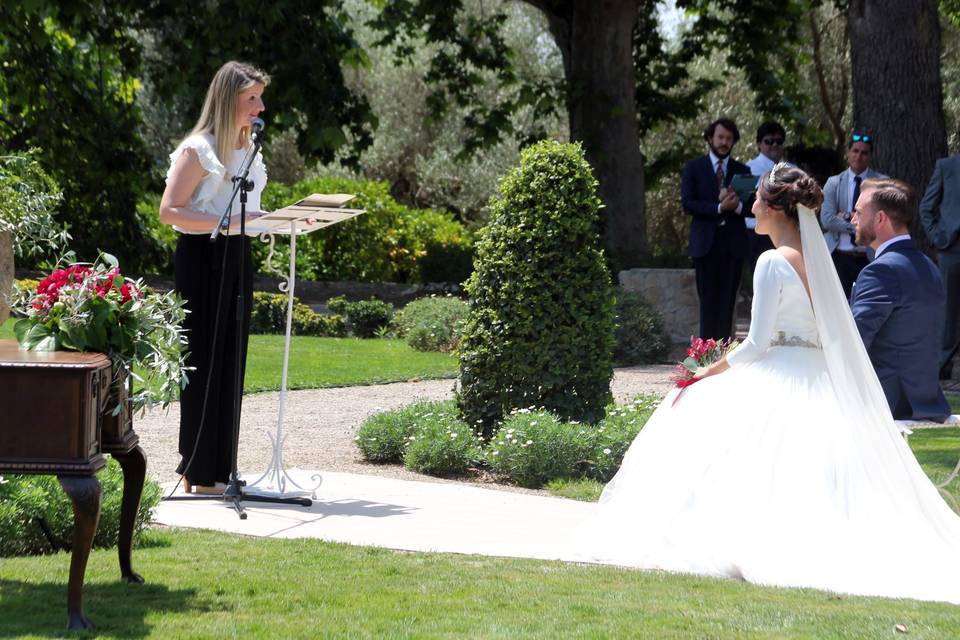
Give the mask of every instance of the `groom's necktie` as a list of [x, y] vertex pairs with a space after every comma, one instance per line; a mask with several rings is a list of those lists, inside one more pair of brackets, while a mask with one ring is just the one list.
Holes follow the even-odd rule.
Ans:
[[[851, 210], [851, 219], [860, 195], [861, 190], [862, 176], [854, 176], [854, 186]], [[850, 236], [851, 244], [856, 246], [856, 235], [854, 231]]]
[[723, 160], [719, 159], [717, 162], [716, 174], [716, 178], [718, 190], [723, 188], [724, 184]]

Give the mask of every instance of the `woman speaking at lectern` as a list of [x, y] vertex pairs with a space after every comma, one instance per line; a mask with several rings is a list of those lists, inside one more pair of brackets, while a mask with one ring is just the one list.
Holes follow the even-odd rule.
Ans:
[[[252, 299], [252, 267], [249, 237], [235, 237], [239, 232], [239, 197], [233, 203], [229, 238], [220, 233], [213, 242], [210, 238], [234, 191], [233, 176], [240, 172], [248, 152], [253, 152], [251, 133], [253, 122], [265, 108], [262, 95], [271, 78], [248, 64], [232, 61], [223, 65], [215, 74], [209, 86], [200, 117], [191, 132], [172, 153], [159, 213], [161, 222], [172, 225], [179, 234], [175, 256], [175, 288], [189, 311], [185, 321], [190, 353], [187, 364], [195, 368], [181, 397], [179, 448], [182, 459], [177, 471], [184, 475], [184, 491], [211, 494], [222, 493], [232, 469], [233, 411], [241, 400], [235, 387], [238, 366], [241, 383], [246, 357]], [[268, 178], [259, 152], [250, 166], [248, 178], [254, 183], [247, 200], [247, 222], [260, 215], [260, 197]], [[243, 284], [241, 358], [236, 358], [238, 289]], [[241, 251], [244, 267], [240, 273]]]

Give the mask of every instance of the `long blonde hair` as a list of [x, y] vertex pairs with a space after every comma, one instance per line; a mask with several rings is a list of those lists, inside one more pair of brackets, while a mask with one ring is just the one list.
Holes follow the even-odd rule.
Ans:
[[217, 155], [221, 163], [226, 165], [238, 136], [245, 148], [249, 143], [250, 127], [245, 125], [238, 131], [237, 122], [237, 99], [241, 92], [257, 84], [268, 86], [271, 76], [248, 64], [230, 60], [219, 68], [210, 83], [199, 118], [190, 134], [210, 134], [215, 138]]

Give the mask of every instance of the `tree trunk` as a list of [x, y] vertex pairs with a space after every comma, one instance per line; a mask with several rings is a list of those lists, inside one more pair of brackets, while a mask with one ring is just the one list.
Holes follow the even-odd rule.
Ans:
[[13, 236], [11, 231], [0, 231], [0, 326], [9, 318], [10, 312], [8, 301], [8, 296], [12, 293], [12, 289], [14, 281], [14, 257]]
[[[941, 38], [937, 0], [916, 0], [910, 3], [899, 0], [851, 0], [848, 13], [850, 36], [855, 129], [875, 136], [873, 165], [876, 169], [908, 183], [922, 196], [937, 160], [947, 154], [947, 147], [940, 72]], [[925, 239], [922, 231], [914, 237]]]
[[589, 3], [573, 0], [563, 3], [526, 0], [547, 14], [552, 33], [562, 53], [568, 89], [567, 103], [569, 115], [571, 140], [581, 141], [599, 182], [600, 196], [604, 203], [604, 244], [616, 270], [634, 267], [647, 252], [644, 193], [644, 161], [639, 147], [632, 50], [632, 34], [638, 13], [636, 0], [598, 0]]

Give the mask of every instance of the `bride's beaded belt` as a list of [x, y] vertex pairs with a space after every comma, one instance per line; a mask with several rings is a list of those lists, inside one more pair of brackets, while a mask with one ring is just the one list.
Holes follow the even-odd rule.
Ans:
[[784, 331], [779, 331], [771, 342], [770, 347], [778, 346], [795, 347], [815, 349], [821, 349], [819, 342], [813, 342], [799, 336], [787, 336]]

